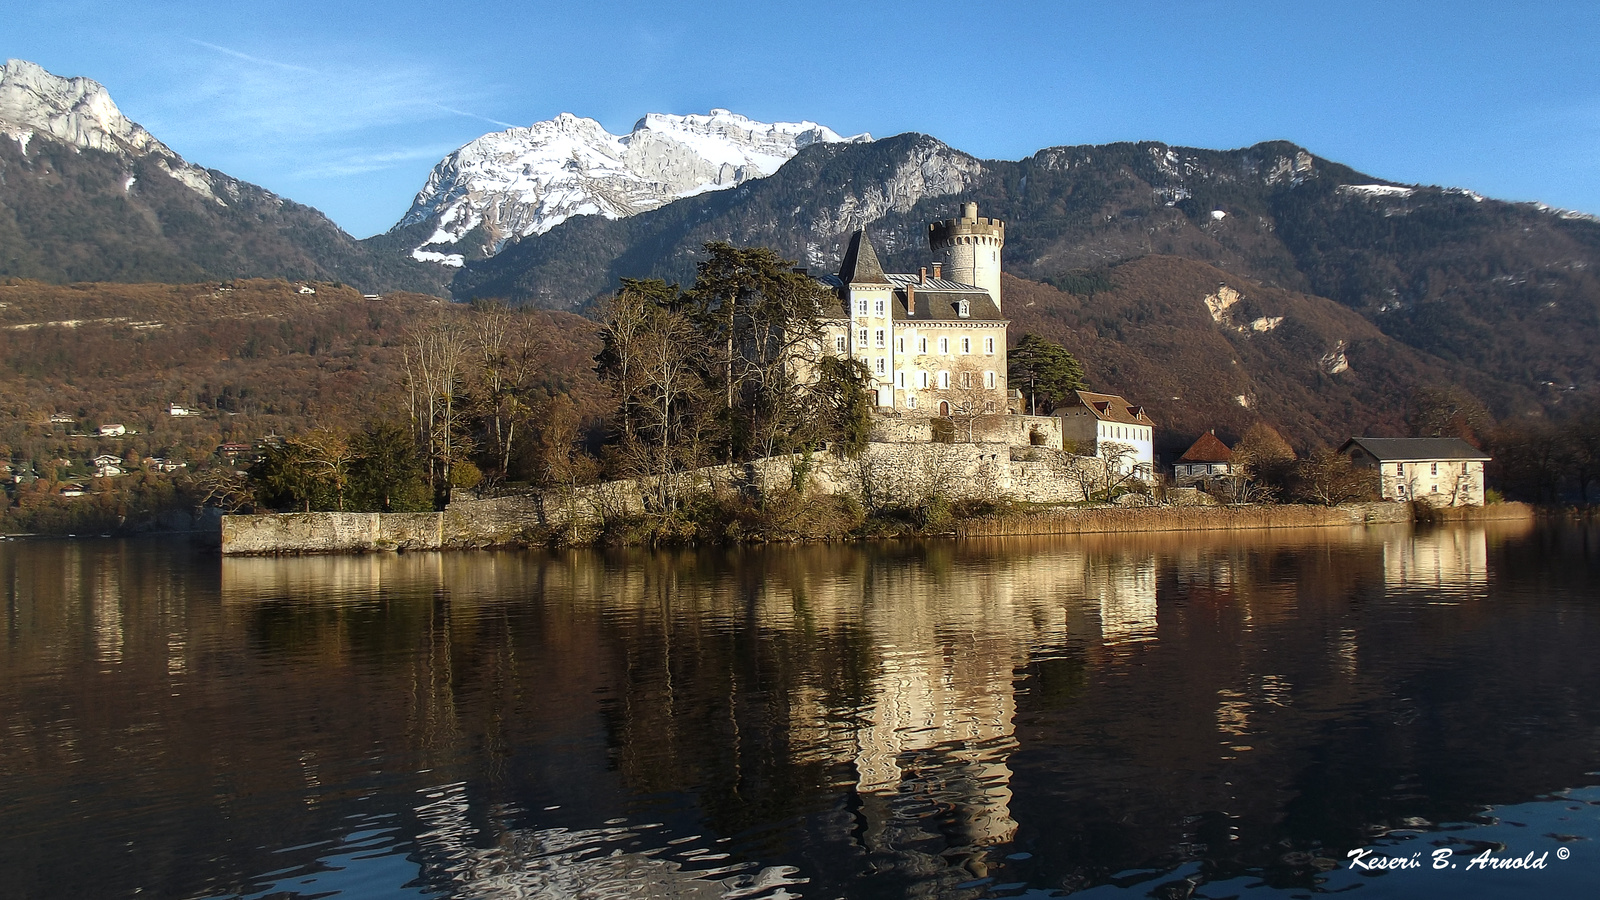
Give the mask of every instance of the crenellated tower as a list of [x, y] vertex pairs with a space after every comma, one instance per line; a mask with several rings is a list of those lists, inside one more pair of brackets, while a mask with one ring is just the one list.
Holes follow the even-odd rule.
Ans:
[[928, 225], [930, 249], [936, 254], [943, 253], [945, 278], [983, 288], [989, 292], [997, 308], [1001, 308], [1001, 253], [1004, 243], [1004, 222], [997, 219], [979, 218], [976, 202], [962, 203], [960, 216]]

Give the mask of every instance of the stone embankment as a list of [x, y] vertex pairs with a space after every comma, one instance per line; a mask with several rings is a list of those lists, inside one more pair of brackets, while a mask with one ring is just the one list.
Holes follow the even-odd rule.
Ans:
[[[997, 442], [956, 444], [873, 442], [857, 460], [840, 460], [829, 455], [776, 457], [745, 464], [709, 467], [671, 476], [667, 482], [649, 478], [552, 491], [544, 495], [456, 501], [443, 513], [314, 513], [224, 517], [221, 528], [223, 553], [231, 555], [465, 549], [545, 543], [558, 536], [571, 545], [592, 541], [610, 524], [648, 513], [667, 496], [682, 498], [707, 493], [760, 492], [802, 484], [808, 495], [842, 495], [854, 498], [866, 509], [917, 505], [937, 496], [950, 501], [1013, 499], [1045, 504], [1080, 503], [1095, 474], [1064, 467], [1059, 459]], [[981, 536], [1336, 526], [1409, 522], [1415, 515], [1405, 504], [1380, 503], [1332, 508], [1303, 506], [1087, 508], [964, 520], [956, 525], [958, 535]], [[1502, 517], [1531, 518], [1531, 509], [1518, 503], [1474, 513], [1446, 512], [1446, 520]]]

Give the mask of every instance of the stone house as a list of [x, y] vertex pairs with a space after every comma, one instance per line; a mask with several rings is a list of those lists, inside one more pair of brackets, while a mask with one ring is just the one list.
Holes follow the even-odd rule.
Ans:
[[833, 290], [839, 306], [824, 311], [824, 350], [866, 364], [879, 411], [917, 417], [977, 416], [1007, 412], [1006, 351], [1007, 320], [1002, 313], [1000, 286], [1000, 252], [1004, 242], [1004, 222], [978, 216], [976, 203], [965, 203], [958, 217], [929, 224], [929, 250], [944, 258], [912, 274], [885, 273], [867, 233], [859, 230], [851, 237], [838, 274], [819, 279]]
[[1353, 437], [1340, 447], [1339, 453], [1349, 458], [1356, 467], [1370, 471], [1376, 479], [1379, 496], [1383, 500], [1406, 501], [1418, 500], [1436, 506], [1477, 506], [1485, 503], [1483, 466], [1491, 457], [1459, 438], [1385, 438]]
[[1054, 411], [1052, 415], [1061, 419], [1064, 449], [1083, 456], [1094, 457], [1116, 467], [1121, 474], [1151, 481], [1154, 472], [1153, 433], [1154, 423], [1142, 406], [1131, 404], [1121, 396], [1080, 390], [1074, 393], [1073, 402]]
[[1174, 483], [1179, 486], [1202, 486], [1214, 479], [1232, 477], [1234, 452], [1211, 430], [1200, 436], [1175, 463], [1173, 469]]

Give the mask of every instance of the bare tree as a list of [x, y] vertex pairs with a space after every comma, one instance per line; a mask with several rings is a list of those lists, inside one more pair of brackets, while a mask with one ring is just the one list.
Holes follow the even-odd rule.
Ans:
[[1330, 448], [1325, 447], [1314, 451], [1296, 466], [1296, 495], [1302, 499], [1328, 506], [1368, 499], [1375, 495], [1376, 482], [1380, 475], [1374, 471], [1356, 467], [1349, 458]]
[[435, 322], [413, 330], [407, 337], [404, 352], [404, 365], [411, 419], [420, 445], [425, 451], [427, 482], [434, 495], [436, 508], [443, 509], [451, 497], [453, 468], [472, 449], [463, 432], [459, 396], [471, 343], [464, 327], [447, 314], [442, 314]]
[[298, 437], [290, 439], [286, 442], [299, 452], [299, 458], [309, 471], [322, 479], [334, 493], [337, 511], [344, 511], [346, 491], [349, 485], [351, 466], [358, 457], [345, 433], [326, 427], [320, 427]]

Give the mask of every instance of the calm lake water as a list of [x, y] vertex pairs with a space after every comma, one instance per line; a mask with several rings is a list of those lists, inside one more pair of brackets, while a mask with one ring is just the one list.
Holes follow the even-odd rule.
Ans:
[[[1519, 525], [1420, 531], [1398, 528], [919, 543], [686, 553], [504, 553], [222, 560], [178, 543], [147, 541], [26, 542], [0, 545], [0, 897], [967, 897], [1012, 896], [1297, 897], [1351, 889], [1355, 896], [1596, 896], [1600, 873], [1600, 529]], [[1543, 858], [1542, 869], [1486, 871], [1470, 862], [1486, 848], [1496, 860]], [[1351, 869], [1351, 850], [1417, 865], [1400, 871]]]

